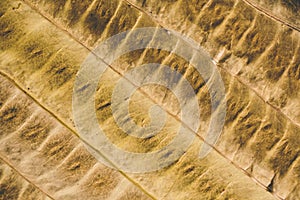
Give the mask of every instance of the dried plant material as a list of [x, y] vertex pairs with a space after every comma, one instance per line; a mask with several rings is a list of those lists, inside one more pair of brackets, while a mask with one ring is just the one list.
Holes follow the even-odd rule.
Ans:
[[[300, 62], [299, 3], [295, 1], [242, 0], [210, 1], [155, 1], [125, 0], [116, 1], [26, 0], [22, 1], [9, 0], [0, 2], [0, 199], [263, 199], [300, 199], [300, 181], [300, 92]], [[114, 61], [103, 74], [97, 85], [94, 98], [97, 121], [114, 145], [129, 152], [148, 153], [162, 148], [173, 140], [182, 120], [178, 117], [181, 110], [180, 103], [172, 91], [157, 85], [146, 86], [135, 92], [129, 103], [129, 115], [137, 125], [144, 127], [152, 123], [148, 113], [150, 107], [157, 103], [166, 113], [166, 122], [159, 134], [146, 138], [137, 138], [130, 136], [118, 126], [112, 113], [112, 95], [117, 83], [127, 72], [147, 63], [160, 63], [179, 73], [190, 83], [198, 100], [200, 114], [199, 129], [193, 133], [195, 138], [187, 150], [172, 164], [156, 171], [145, 173], [131, 173], [118, 168], [113, 170], [97, 160], [97, 156], [109, 163], [113, 158], [104, 156], [101, 152], [88, 150], [94, 147], [82, 137], [74, 123], [72, 104], [72, 97], [76, 75], [87, 57], [97, 46], [111, 37], [124, 31], [133, 31], [144, 27], [151, 27], [172, 29], [193, 40], [207, 51], [216, 65], [224, 84], [227, 105], [225, 123], [221, 136], [205, 158], [199, 159], [199, 152], [206, 142], [212, 111], [211, 95], [206, 81], [189, 61], [171, 52], [152, 48], [138, 49], [123, 55]]]

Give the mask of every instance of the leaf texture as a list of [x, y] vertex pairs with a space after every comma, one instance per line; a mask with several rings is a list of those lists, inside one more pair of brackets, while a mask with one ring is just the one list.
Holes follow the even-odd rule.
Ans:
[[[31, 0], [18, 1], [10, 0], [0, 2], [0, 75], [0, 154], [6, 174], [1, 178], [0, 199], [28, 199], [29, 192], [33, 199], [236, 199], [299, 199], [300, 165], [299, 155], [300, 151], [300, 117], [299, 84], [300, 42], [298, 4], [292, 1], [288, 11], [282, 9], [284, 25], [277, 20], [278, 8], [284, 8], [280, 3], [273, 5], [266, 1], [262, 2], [226, 1], [158, 1], [105, 1], [97, 0], [81, 1], [61, 0], [57, 1]], [[179, 106], [171, 92], [159, 86], [150, 86], [141, 89], [132, 97], [130, 107], [131, 113], [137, 124], [142, 125], [149, 122], [148, 109], [154, 103], [160, 104], [168, 113], [168, 121], [161, 133], [152, 138], [145, 140], [135, 139], [124, 134], [115, 123], [110, 108], [111, 96], [114, 86], [127, 70], [139, 65], [151, 62], [164, 63], [185, 76], [191, 83], [198, 96], [201, 113], [201, 127], [197, 134], [197, 139], [184, 155], [174, 164], [159, 171], [143, 174], [134, 174], [111, 169], [98, 162], [86, 149], [74, 126], [72, 114], [72, 96], [74, 81], [81, 64], [92, 49], [107, 38], [123, 31], [143, 27], [161, 27], [159, 26], [176, 30], [192, 38], [204, 47], [217, 63], [226, 88], [227, 114], [224, 130], [213, 151], [204, 159], [198, 159], [198, 152], [203, 143], [211, 114], [209, 93], [201, 76], [183, 59], [169, 52], [148, 49], [132, 52], [116, 60], [99, 81], [95, 104], [99, 123], [107, 133], [107, 137], [118, 146], [129, 151], [138, 152], [149, 152], [160, 148], [171, 140], [179, 126], [178, 115]]]

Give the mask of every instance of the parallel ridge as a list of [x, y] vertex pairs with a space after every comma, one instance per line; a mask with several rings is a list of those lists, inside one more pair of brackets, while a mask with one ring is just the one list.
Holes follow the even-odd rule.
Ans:
[[[192, 37], [206, 47], [225, 70], [224, 79], [233, 79], [225, 77], [230, 74], [238, 79], [230, 80], [225, 84], [233, 83], [227, 91], [233, 91], [229, 94], [229, 110], [228, 131], [223, 134], [218, 148], [245, 170], [249, 170], [251, 174], [262, 182], [271, 191], [275, 191], [283, 197], [287, 197], [291, 192], [296, 191], [298, 184], [294, 184], [299, 164], [298, 154], [299, 154], [297, 135], [299, 127], [298, 117], [297, 108], [299, 103], [298, 98], [299, 76], [299, 33], [281, 26], [265, 16], [259, 14], [253, 9], [241, 2], [226, 1], [218, 2], [213, 1], [188, 3], [181, 1], [171, 4], [167, 1], [162, 1], [159, 8], [155, 1], [144, 1], [138, 4], [144, 9], [162, 25], [181, 31]], [[147, 17], [140, 13], [119, 2], [111, 2], [107, 3], [94, 1], [91, 5], [88, 1], [85, 5], [62, 3], [60, 7], [50, 3], [46, 4], [45, 11], [67, 27], [70, 32], [79, 35], [83, 35], [82, 41], [92, 47], [106, 38], [114, 34], [134, 27], [156, 25], [144, 22]], [[83, 17], [76, 19], [72, 13], [75, 9]], [[285, 187], [280, 186], [288, 180], [293, 185]], [[244, 156], [250, 153], [255, 159], [249, 159]], [[275, 110], [267, 107], [265, 102], [269, 103]], [[249, 96], [249, 98], [239, 98], [238, 92], [242, 97]], [[271, 92], [279, 86], [278, 92]], [[247, 95], [249, 88], [254, 91]], [[265, 111], [257, 110], [257, 105]], [[258, 146], [262, 149], [257, 153]], [[256, 73], [259, 69], [263, 73]], [[292, 43], [290, 52], [289, 44]], [[283, 55], [278, 57], [278, 52]], [[260, 84], [254, 84], [259, 80]], [[201, 80], [197, 83], [201, 86]], [[275, 118], [273, 113], [279, 116]], [[128, 12], [127, 16], [122, 13]], [[274, 65], [279, 67], [273, 69]], [[272, 172], [267, 174], [266, 170]], [[287, 123], [280, 123], [287, 120]], [[286, 37], [287, 33], [291, 37]], [[286, 86], [288, 80], [289, 87]], [[261, 101], [259, 97], [264, 97]]]
[[[284, 116], [268, 106], [251, 91], [229, 74], [224, 72], [223, 74], [228, 93], [230, 112], [234, 112], [228, 114], [227, 129], [222, 137], [221, 142], [218, 146], [222, 152], [226, 153], [227, 157], [232, 157], [235, 162], [244, 169], [248, 169], [253, 176], [258, 178], [271, 191], [275, 190], [280, 196], [285, 197], [289, 194], [292, 200], [294, 195], [297, 195], [297, 183], [292, 187], [288, 184], [288, 188], [280, 187], [281, 182], [287, 181], [294, 182], [299, 164], [298, 153], [300, 151], [291, 144], [291, 140], [295, 142], [297, 147], [297, 140], [294, 141], [297, 132], [294, 124], [288, 121], [284, 123], [283, 128], [290, 127], [288, 132], [278, 131], [278, 138], [269, 135], [280, 126], [281, 122], [287, 120]], [[38, 97], [39, 101], [44, 103], [56, 112], [62, 117], [67, 124], [71, 124], [70, 105], [72, 82], [77, 69], [74, 65], [80, 64], [80, 58], [76, 61], [72, 60], [75, 56], [66, 57], [66, 50], [61, 50], [54, 40], [52, 47], [44, 48], [43, 44], [49, 44], [48, 40], [40, 41], [35, 43], [32, 38], [32, 43], [27, 41], [14, 41], [19, 44], [30, 44], [23, 49], [29, 49], [25, 53], [21, 51], [26, 58], [30, 54], [30, 60], [24, 62], [20, 64], [10, 61], [3, 64], [4, 70], [10, 72], [17, 79], [21, 82], [24, 87], [31, 89], [33, 94]], [[133, 27], [144, 26], [156, 26], [156, 24], [150, 20], [143, 14], [121, 2], [97, 2], [99, 1], [88, 2], [84, 5], [73, 5], [70, 0], [59, 4], [45, 4], [44, 10], [50, 14], [73, 34], [90, 47], [94, 46], [107, 37], [119, 32]], [[10, 36], [7, 44], [3, 44], [2, 48], [6, 48], [10, 41], [17, 40], [17, 36], [21, 31], [15, 30], [18, 26], [10, 22], [6, 24], [8, 29], [16, 32], [13, 34], [7, 33], [2, 37]], [[220, 24], [225, 20], [221, 17], [214, 23], [208, 22], [206, 27], [203, 20], [200, 25], [207, 31], [216, 26], [216, 33]], [[262, 147], [261, 155], [256, 155], [254, 160], [245, 158], [244, 153], [249, 151], [250, 156], [256, 150], [256, 146]], [[220, 6], [219, 12], [223, 12], [223, 7], [218, 4], [210, 3], [202, 7], [208, 9], [208, 13], [215, 9], [216, 6]], [[266, 173], [262, 170], [268, 169], [265, 164], [276, 163], [271, 174], [264, 177]], [[206, 39], [209, 36], [202, 31], [203, 44], [207, 46], [211, 40]], [[48, 82], [33, 81], [42, 74]], [[273, 125], [264, 124], [261, 119], [266, 114], [266, 124], [269, 119]], [[5, 53], [5, 57], [13, 56], [14, 47], [11, 48], [10, 54]], [[244, 9], [244, 6], [236, 3], [234, 8]], [[249, 93], [249, 99], [239, 98], [246, 93]], [[282, 158], [282, 148], [286, 155], [286, 159], [275, 161]], [[270, 142], [261, 137], [260, 134], [270, 137]], [[23, 67], [30, 64], [37, 68], [29, 69]], [[257, 106], [267, 111], [264, 112], [257, 112]], [[55, 91], [59, 89], [66, 91], [66, 95]], [[229, 9], [234, 5], [229, 3], [224, 9]], [[226, 61], [227, 56], [220, 57], [221, 61]], [[40, 94], [52, 94], [46, 98]], [[278, 119], [273, 119], [274, 113], [279, 116]], [[191, 180], [192, 184], [197, 184], [198, 180]], [[199, 81], [195, 86], [198, 87], [203, 84]], [[242, 55], [243, 58], [248, 56], [249, 52]], [[200, 16], [197, 16], [197, 20], [204, 19]], [[175, 26], [177, 23], [167, 22]], [[80, 13], [77, 15], [72, 14], [72, 12]], [[103, 16], [106, 16], [107, 20], [103, 20]], [[64, 54], [60, 60], [60, 53]], [[129, 16], [125, 16], [124, 13], [129, 13]], [[230, 143], [232, 148], [227, 149]], [[68, 64], [66, 68], [62, 63]], [[240, 91], [240, 96], [235, 93]], [[75, 16], [81, 16], [78, 20]], [[228, 16], [225, 21], [231, 19]], [[225, 42], [220, 46], [228, 44]], [[36, 35], [32, 36], [36, 40]], [[5, 67], [10, 65], [10, 69]], [[36, 76], [31, 74], [36, 72]], [[263, 131], [265, 126], [267, 131]], [[280, 173], [281, 169], [286, 169]], [[86, 50], [79, 50], [83, 52]]]
[[263, 10], [261, 11], [265, 12], [271, 16], [273, 16], [281, 21], [287, 25], [290, 26], [296, 30], [300, 31], [300, 16], [299, 12], [300, 6], [300, 2], [296, 0], [279, 0], [275, 1], [267, 0], [247, 0], [247, 1], [258, 9]]
[[[90, 155], [77, 137], [68, 129], [60, 124], [57, 120], [38, 105], [21, 90], [17, 88], [8, 79], [0, 75], [0, 91], [6, 94], [2, 97], [0, 110], [1, 127], [6, 127], [1, 129], [0, 142], [0, 155], [4, 162], [8, 163], [32, 184], [36, 186], [54, 199], [150, 199], [141, 190], [125, 178], [117, 171], [106, 167], [97, 162], [94, 157]], [[168, 168], [156, 173], [136, 175], [131, 175], [137, 182], [145, 186], [147, 190], [156, 194], [159, 199], [196, 199], [200, 197], [204, 199], [224, 199], [228, 198], [235, 199], [273, 199], [273, 197], [262, 189], [215, 152], [211, 153], [207, 159], [201, 161], [195, 160], [201, 144], [197, 140], [184, 156], [175, 164]], [[9, 195], [8, 190], [4, 195]]]
[[[158, 22], [166, 28], [172, 28], [189, 36], [200, 43], [220, 62], [221, 66], [237, 77], [255, 91], [269, 103], [280, 110], [298, 126], [300, 123], [300, 111], [293, 109], [299, 106], [299, 68], [300, 57], [299, 54], [299, 43], [300, 33], [272, 20], [241, 1], [226, 0], [221, 2], [215, 1], [204, 1], [188, 4], [183, 1], [179, 1], [175, 3], [171, 3], [163, 0], [158, 9], [157, 4], [153, 1], [128, 1], [150, 15]], [[297, 18], [297, 13], [295, 13], [295, 18]]]
[[49, 200], [52, 199], [42, 192], [35, 186], [28, 182], [21, 176], [12, 168], [1, 160], [0, 161], [0, 199], [4, 200], [9, 199], [29, 200], [34, 199], [47, 200]]
[[[0, 135], [0, 155], [4, 162], [14, 167], [15, 170], [29, 181], [29, 183], [22, 183], [23, 179], [10, 170], [2, 171], [3, 179], [0, 187], [2, 192], [0, 195], [5, 199], [22, 199], [25, 194], [28, 198], [23, 199], [41, 199], [37, 197], [42, 191], [52, 199], [113, 199], [112, 196], [116, 199], [151, 199], [140, 190], [133, 184], [116, 171], [108, 168], [98, 163], [93, 156], [90, 155], [77, 137], [65, 127], [60, 124], [57, 120], [38, 105], [23, 92], [16, 88], [7, 78], [0, 76], [1, 98], [0, 115], [1, 134]], [[116, 191], [118, 191], [118, 195], [115, 195]]]
[[[4, 28], [0, 39], [8, 43], [1, 43], [1, 73], [10, 75], [1, 78], [1, 92], [14, 92], [10, 95], [5, 93], [0, 97], [7, 97], [1, 101], [1, 128], [1, 147], [0, 151], [3, 157], [12, 163], [20, 173], [49, 193], [56, 199], [87, 199], [145, 199], [149, 197], [141, 192], [146, 190], [159, 199], [229, 199], [274, 199], [271, 195], [256, 184], [214, 150], [206, 160], [195, 160], [201, 143], [199, 139], [178, 162], [166, 169], [150, 174], [132, 175], [130, 180], [126, 179], [117, 171], [109, 169], [98, 163], [84, 148], [72, 131], [71, 112], [71, 100], [72, 88], [75, 74], [88, 51], [67, 35], [42, 18], [24, 4], [11, 1], [6, 11], [2, 9], [1, 24]], [[138, 21], [139, 26], [156, 25], [142, 14], [136, 14], [136, 19], [131, 16], [133, 21]], [[127, 17], [117, 12], [110, 23], [109, 27], [119, 21], [118, 17]], [[124, 12], [129, 9], [127, 4], [120, 3], [117, 10]], [[110, 29], [106, 29], [103, 33], [111, 34]], [[12, 89], [17, 85], [23, 91]], [[8, 82], [9, 76], [13, 77], [14, 81]], [[99, 106], [100, 112], [107, 106]], [[88, 41], [100, 39], [90, 37]], [[64, 123], [59, 123], [56, 119], [62, 119]], [[16, 152], [13, 147], [19, 148]], [[117, 32], [121, 30], [111, 29]], [[51, 116], [47, 111], [51, 110]], [[132, 180], [136, 182], [132, 186]], [[141, 184], [145, 190], [141, 190]], [[111, 71], [110, 73], [119, 76]], [[132, 26], [137, 26], [134, 22]], [[197, 76], [192, 76], [197, 80]], [[25, 94], [33, 97], [29, 98]], [[57, 116], [52, 114], [57, 112]]]
[[[300, 95], [299, 90], [300, 36], [299, 32], [290, 29], [259, 13], [241, 1], [197, 1], [191, 4], [184, 1], [173, 3], [163, 0], [159, 6], [153, 1], [127, 1], [132, 5], [154, 18], [160, 25], [177, 30], [193, 38], [206, 47], [219, 65], [222, 71], [236, 79], [243, 86], [233, 86], [230, 90], [233, 94], [229, 98], [228, 116], [237, 122], [227, 124], [229, 128], [224, 133], [217, 148], [233, 159], [240, 166], [251, 173], [255, 177], [266, 185], [269, 189], [284, 198], [299, 198], [298, 188], [299, 182], [299, 110], [299, 99]], [[271, 106], [271, 110], [266, 106], [258, 106], [253, 97]], [[294, 16], [297, 22], [298, 13], [294, 11]], [[250, 95], [246, 94], [250, 88]]]

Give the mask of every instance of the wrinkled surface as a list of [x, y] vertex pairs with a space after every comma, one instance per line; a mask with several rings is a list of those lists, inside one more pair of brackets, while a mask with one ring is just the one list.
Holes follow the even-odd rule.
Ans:
[[[208, 1], [141, 1], [137, 0], [117, 1], [25, 0], [27, 1], [1, 0], [0, 7], [0, 199], [194, 199], [300, 199], [300, 134], [300, 34], [297, 30], [299, 26], [299, 4], [295, 1], [271, 3], [267, 0], [249, 2], [263, 8], [263, 12], [243, 1], [233, 0], [220, 1], [216, 0]], [[224, 129], [215, 149], [204, 159], [198, 159], [198, 153], [210, 121], [210, 99], [208, 91], [202, 78], [185, 60], [169, 52], [148, 49], [131, 52], [117, 59], [100, 79], [95, 98], [95, 106], [99, 123], [106, 132], [109, 139], [118, 146], [132, 152], [149, 152], [160, 148], [171, 141], [180, 124], [177, 119], [179, 106], [171, 92], [160, 86], [150, 86], [136, 92], [131, 99], [129, 108], [133, 119], [142, 126], [149, 123], [148, 110], [156, 102], [169, 112], [166, 125], [160, 133], [149, 139], [137, 139], [126, 135], [115, 123], [110, 109], [111, 95], [116, 83], [126, 71], [136, 66], [151, 62], [162, 63], [181, 73], [191, 84], [198, 96], [201, 116], [199, 135], [193, 144], [181, 158], [170, 166], [159, 171], [143, 174], [132, 174], [108, 168], [97, 161], [84, 146], [73, 123], [72, 106], [72, 96], [74, 80], [81, 64], [92, 49], [107, 38], [123, 31], [141, 27], [159, 27], [173, 29], [192, 38], [207, 50], [217, 64], [225, 85], [227, 104], [227, 115]], [[283, 24], [276, 18], [278, 17], [292, 27]]]

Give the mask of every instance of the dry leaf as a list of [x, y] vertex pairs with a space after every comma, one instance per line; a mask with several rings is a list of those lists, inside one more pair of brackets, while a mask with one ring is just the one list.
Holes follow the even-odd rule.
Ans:
[[[122, 1], [24, 0], [1, 0], [0, 5], [0, 171], [0, 199], [185, 199], [300, 199], [300, 100], [300, 32], [299, 3], [295, 0], [277, 2], [252, 0], [200, 1], [152, 1], [126, 0]], [[209, 90], [201, 76], [186, 60], [169, 52], [152, 49], [137, 50], [126, 54], [113, 62], [100, 79], [95, 97], [95, 107], [99, 124], [107, 134], [108, 139], [121, 148], [131, 152], [147, 153], [161, 148], [172, 140], [180, 124], [178, 118], [179, 104], [173, 94], [165, 88], [155, 85], [144, 87], [135, 93], [130, 100], [129, 108], [132, 119], [139, 125], [144, 126], [150, 123], [148, 111], [153, 104], [158, 104], [168, 112], [165, 126], [160, 133], [150, 138], [142, 139], [129, 136], [115, 123], [111, 110], [111, 95], [116, 84], [126, 71], [150, 62], [162, 63], [183, 75], [197, 93], [201, 117], [200, 128], [192, 145], [175, 163], [158, 171], [146, 173], [129, 173], [109, 168], [97, 160], [85, 147], [91, 145], [84, 141], [74, 125], [72, 106], [72, 95], [76, 75], [81, 65], [93, 49], [108, 38], [123, 31], [134, 30], [140, 27], [162, 27], [175, 30], [191, 38], [206, 49], [217, 65], [225, 86], [227, 105], [227, 112], [225, 124], [222, 134], [214, 148], [204, 159], [199, 159], [198, 154], [205, 138], [211, 114], [211, 106]], [[100, 151], [95, 154], [102, 156]]]

